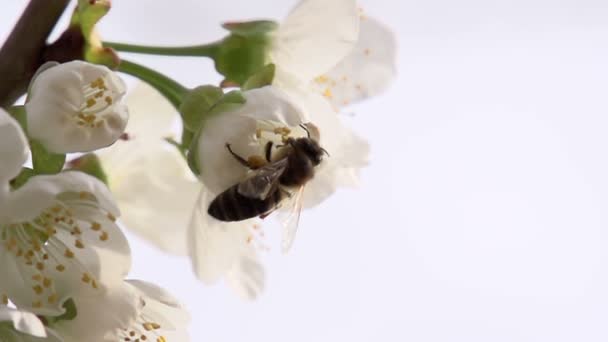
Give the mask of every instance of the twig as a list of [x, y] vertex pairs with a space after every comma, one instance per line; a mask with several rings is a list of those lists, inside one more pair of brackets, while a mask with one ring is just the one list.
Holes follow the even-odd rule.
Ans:
[[0, 107], [6, 107], [11, 105], [26, 91], [30, 79], [43, 61], [43, 55], [46, 45], [46, 40], [57, 22], [69, 3], [69, 0], [31, 0], [13, 30], [0, 50]]

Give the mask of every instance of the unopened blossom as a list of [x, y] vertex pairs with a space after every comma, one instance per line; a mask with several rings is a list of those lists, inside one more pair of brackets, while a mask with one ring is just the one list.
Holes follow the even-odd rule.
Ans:
[[65, 342], [114, 342], [133, 341], [168, 342], [175, 341], [188, 342], [187, 326], [189, 322], [189, 315], [179, 302], [164, 290], [150, 283], [137, 280], [127, 280], [109, 288], [102, 296], [77, 296], [73, 298], [77, 313], [74, 319], [53, 321], [48, 326]]
[[33, 313], [13, 308], [0, 304], [0, 341], [5, 342], [63, 342], [53, 331], [47, 329], [39, 318]]
[[[75, 293], [96, 294], [103, 290], [106, 285], [121, 280], [126, 274], [130, 266], [130, 252], [126, 239], [116, 224], [119, 212], [104, 184], [94, 178], [79, 172], [65, 172], [55, 175], [34, 176], [24, 185], [17, 190], [9, 191], [8, 181], [16, 176], [21, 165], [2, 165], [0, 178], [3, 190], [0, 195], [0, 304], [14, 303], [17, 307], [44, 315], [56, 315], [64, 312], [63, 303]], [[17, 152], [0, 150], [0, 160], [15, 163], [23, 161], [13, 155], [22, 153], [21, 149], [28, 146], [22, 133], [11, 133], [0, 137], [0, 146], [13, 146]], [[21, 129], [17, 123], [4, 112], [0, 111], [1, 128], [7, 132]]]
[[57, 153], [87, 152], [111, 145], [119, 138], [124, 131], [128, 118], [127, 107], [120, 102], [126, 91], [125, 83], [112, 71], [106, 67], [79, 61], [73, 61], [49, 68], [41, 72], [32, 82], [26, 104], [29, 135], [41, 142], [49, 151]]
[[[218, 195], [230, 187], [246, 179], [251, 171], [236, 160], [226, 147], [228, 142], [233, 151], [248, 160], [260, 160], [264, 155], [266, 145], [271, 140], [278, 147], [288, 138], [306, 137], [308, 133], [301, 125], [306, 124], [311, 135], [332, 156], [325, 158], [321, 164], [315, 168], [315, 177], [305, 185], [303, 205], [307, 207], [314, 206], [328, 197], [340, 186], [351, 186], [357, 183], [359, 169], [366, 165], [369, 153], [367, 143], [358, 137], [341, 123], [328, 102], [319, 95], [305, 91], [297, 98], [290, 96], [298, 90], [288, 92], [273, 86], [243, 92], [247, 102], [236, 110], [219, 114], [204, 121], [198, 145], [198, 160], [201, 173], [200, 178], [205, 187], [199, 198], [190, 228], [190, 253], [196, 274], [203, 280], [213, 281], [228, 273], [236, 263], [248, 264], [242, 260], [249, 254], [245, 251], [264, 246], [258, 219], [254, 218], [237, 222], [221, 222], [211, 217], [207, 212], [210, 202]], [[288, 250], [292, 242], [287, 235], [282, 247]]]

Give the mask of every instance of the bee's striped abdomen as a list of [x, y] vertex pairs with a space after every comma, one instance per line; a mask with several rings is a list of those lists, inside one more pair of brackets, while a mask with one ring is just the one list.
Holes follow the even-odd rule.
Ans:
[[208, 210], [208, 214], [221, 221], [240, 221], [259, 216], [268, 212], [275, 208], [281, 200], [281, 193], [278, 189], [269, 194], [267, 198], [263, 200], [254, 198], [250, 198], [242, 195], [238, 192], [238, 185], [235, 185], [218, 195], [211, 203]]

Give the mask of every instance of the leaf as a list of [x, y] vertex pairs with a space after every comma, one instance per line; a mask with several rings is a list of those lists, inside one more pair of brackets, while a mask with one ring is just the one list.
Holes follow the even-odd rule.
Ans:
[[263, 35], [269, 33], [276, 30], [279, 26], [277, 22], [269, 20], [256, 20], [258, 21], [238, 22], [227, 22], [221, 25], [233, 34], [248, 37], [246, 36]]
[[196, 132], [200, 126], [201, 121], [204, 115], [206, 115], [213, 106], [223, 96], [223, 92], [221, 88], [210, 85], [204, 85], [195, 88], [185, 95], [181, 105], [180, 105], [179, 109], [185, 128], [192, 132]]
[[36, 174], [56, 174], [62, 170], [66, 159], [66, 154], [58, 154], [47, 151], [45, 147], [41, 143], [36, 140], [31, 139], [30, 142], [30, 147], [32, 154], [32, 158], [33, 168]]
[[260, 70], [247, 79], [247, 81], [242, 85], [242, 90], [249, 90], [263, 87], [269, 85], [271, 85], [275, 75], [275, 69], [276, 69], [275, 65], [271, 63], [265, 66]]

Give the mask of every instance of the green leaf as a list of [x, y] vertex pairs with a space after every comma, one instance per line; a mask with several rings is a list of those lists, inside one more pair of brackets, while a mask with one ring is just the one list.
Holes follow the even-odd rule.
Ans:
[[276, 66], [272, 63], [265, 66], [260, 70], [254, 74], [249, 78], [247, 80], [242, 86], [242, 90], [249, 90], [263, 87], [269, 85], [271, 85], [274, 78]]
[[73, 160], [68, 163], [68, 170], [74, 170], [82, 172], [92, 176], [103, 182], [104, 184], [109, 185], [107, 175], [104, 170], [101, 162], [99, 158], [95, 153], [89, 153]]
[[240, 22], [229, 22], [222, 24], [222, 27], [226, 29], [235, 35], [246, 36], [264, 35], [277, 30], [278, 26], [279, 26], [277, 22], [269, 20], [256, 20], [258, 21]]
[[208, 113], [215, 103], [223, 96], [223, 92], [221, 88], [209, 85], [205, 85], [197, 87], [192, 90], [184, 97], [179, 109], [179, 111], [182, 117], [184, 125], [190, 132], [196, 132], [200, 125], [203, 116]]
[[13, 190], [15, 190], [19, 188], [25, 184], [29, 179], [30, 178], [35, 175], [35, 173], [33, 169], [29, 168], [22, 168], [22, 169], [18, 176], [13, 179], [10, 181], [10, 185]]
[[31, 139], [30, 142], [30, 147], [32, 154], [32, 160], [34, 171], [38, 174], [56, 174], [62, 170], [66, 159], [66, 154], [56, 154], [48, 151], [41, 143], [36, 140]]

